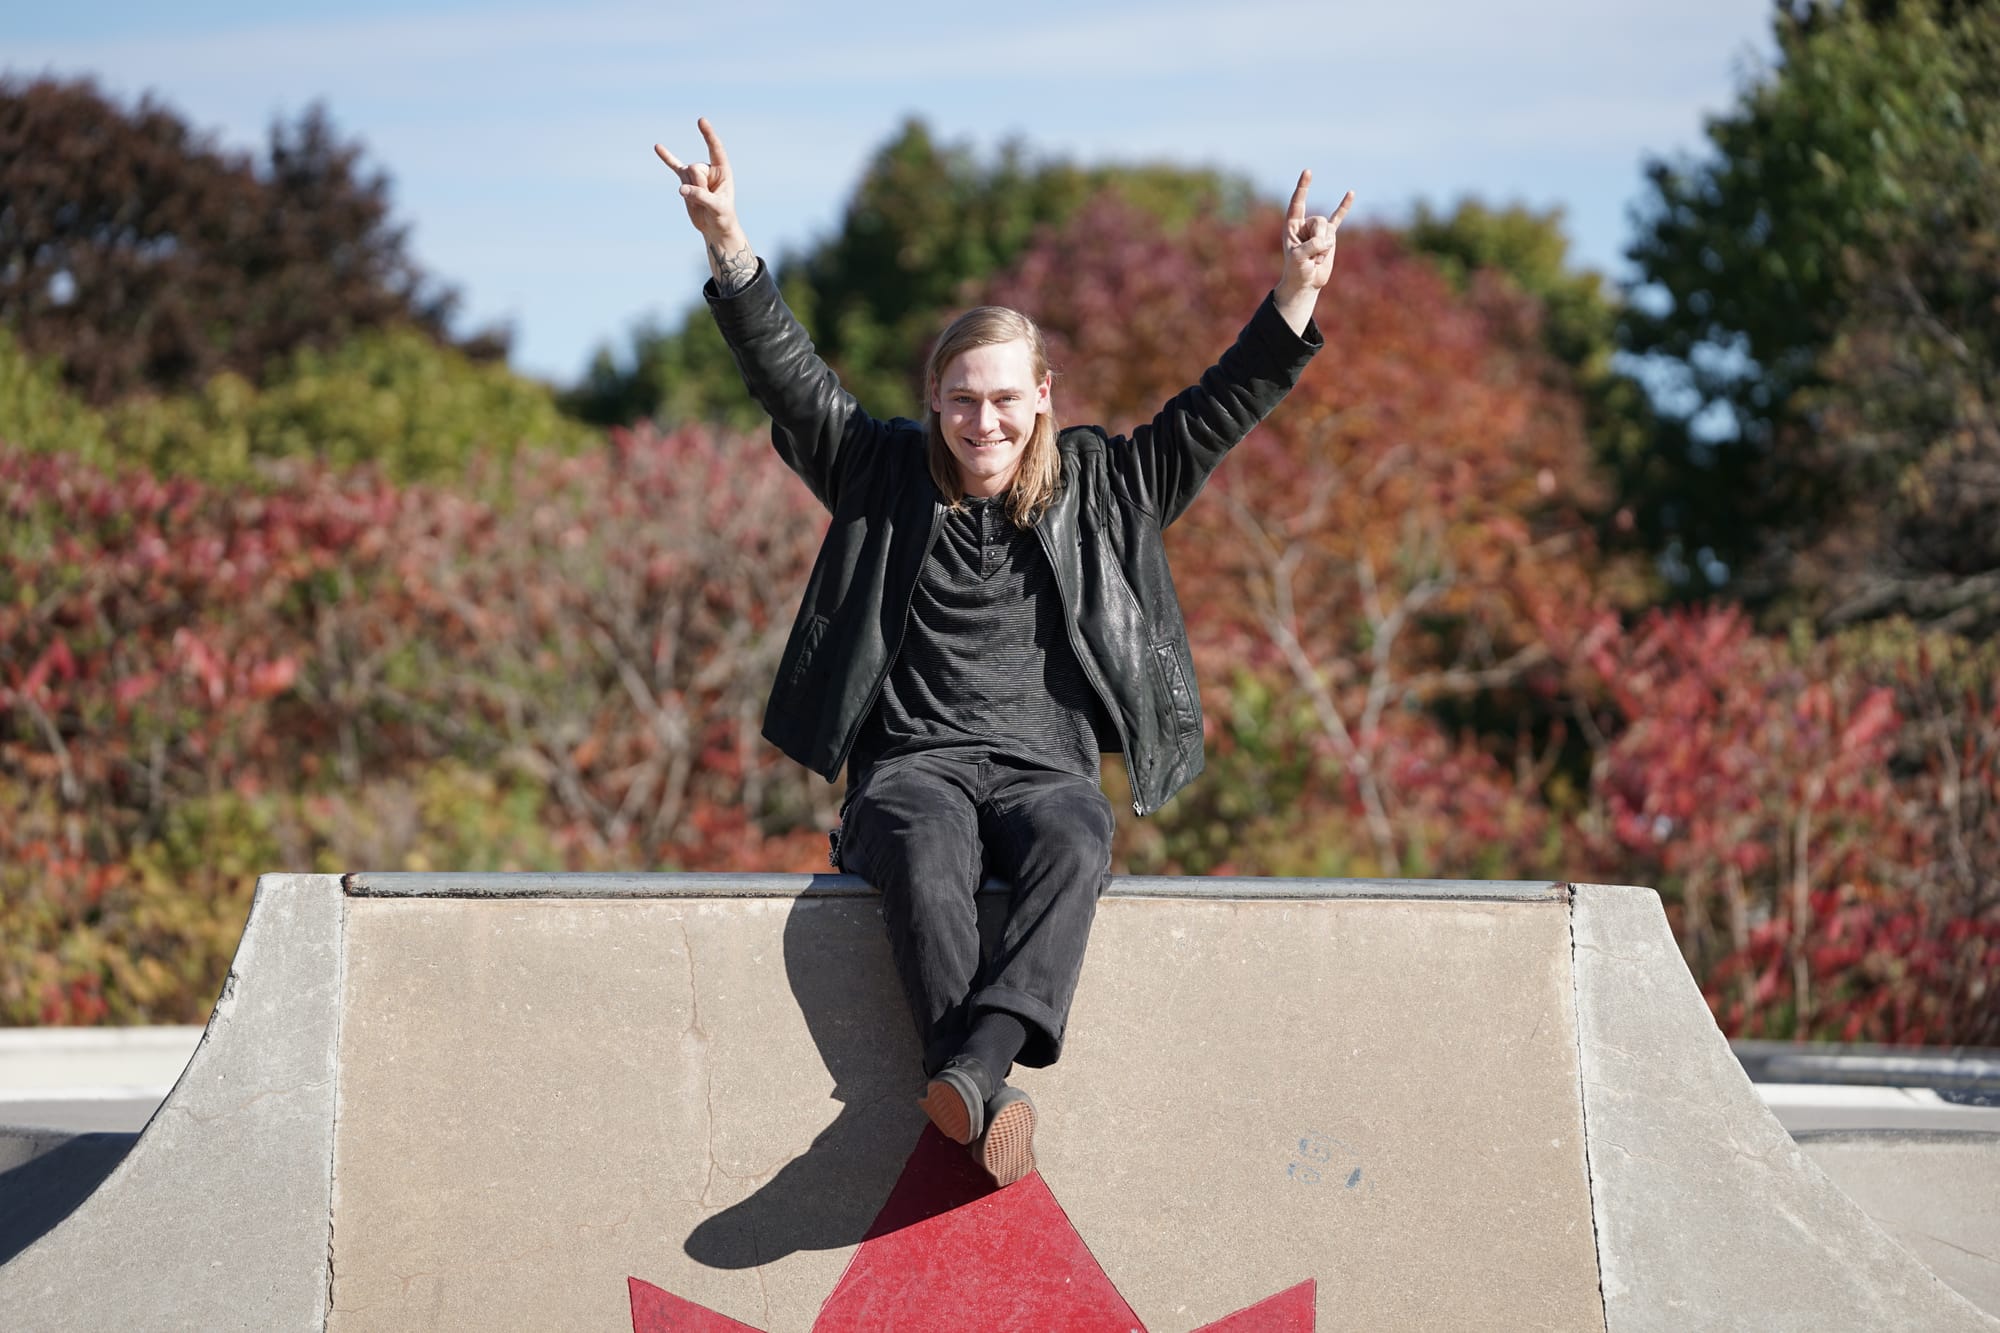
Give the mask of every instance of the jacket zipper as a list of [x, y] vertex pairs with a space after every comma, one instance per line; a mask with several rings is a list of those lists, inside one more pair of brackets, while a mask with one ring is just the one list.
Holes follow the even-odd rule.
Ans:
[[[900, 654], [901, 645], [907, 634], [907, 619], [918, 581], [914, 579], [909, 586], [898, 622], [898, 636], [894, 646], [885, 659], [885, 664], [867, 702], [852, 725], [834, 767], [836, 774], [844, 768], [861, 729], [865, 724], [886, 684], [886, 678]], [[945, 511], [942, 505], [933, 503], [933, 516], [928, 539], [924, 547], [925, 559], [934, 547], [943, 521]]]
[[1064, 584], [1061, 564], [1056, 560], [1047, 536], [1038, 522], [1034, 530], [1052, 570], [1063, 605], [1065, 626], [1074, 654], [1118, 733], [1128, 772], [1134, 791], [1132, 806], [1135, 816], [1142, 817], [1147, 813], [1138, 795], [1136, 774], [1131, 772], [1132, 749], [1121, 719], [1094, 662], [1082, 649], [1075, 627], [1076, 621], [1069, 592]]

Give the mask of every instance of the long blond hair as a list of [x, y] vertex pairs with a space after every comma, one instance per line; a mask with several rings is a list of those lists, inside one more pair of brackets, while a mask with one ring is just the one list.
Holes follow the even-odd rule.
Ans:
[[[934, 483], [953, 510], [966, 500], [955, 458], [945, 440], [934, 404], [943, 371], [960, 355], [975, 347], [1019, 341], [1027, 345], [1035, 384], [1039, 385], [1050, 373], [1044, 340], [1035, 322], [1019, 312], [1005, 307], [985, 306], [966, 311], [942, 331], [929, 356], [926, 368], [924, 398], [929, 467]], [[1057, 447], [1058, 425], [1051, 405], [1051, 411], [1039, 414], [1007, 493], [1006, 512], [1018, 527], [1030, 528], [1054, 500], [1060, 486], [1060, 456]]]

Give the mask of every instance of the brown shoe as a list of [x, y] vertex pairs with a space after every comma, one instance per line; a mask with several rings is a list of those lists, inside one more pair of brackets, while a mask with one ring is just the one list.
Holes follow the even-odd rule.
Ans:
[[919, 1102], [920, 1108], [939, 1131], [956, 1143], [970, 1145], [986, 1127], [986, 1106], [975, 1080], [961, 1065], [953, 1061], [930, 1080]]
[[1036, 1170], [1033, 1143], [1036, 1115], [1035, 1107], [1025, 1090], [1004, 1086], [985, 1107], [986, 1128], [972, 1149], [982, 1166], [1000, 1188], [1013, 1184]]

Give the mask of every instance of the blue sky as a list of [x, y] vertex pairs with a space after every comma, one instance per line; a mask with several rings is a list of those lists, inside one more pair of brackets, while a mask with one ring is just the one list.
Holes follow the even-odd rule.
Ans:
[[1522, 5], [1426, 0], [1390, 5], [1343, 0], [1026, 0], [980, 10], [938, 3], [859, 6], [767, 0], [697, 6], [679, 3], [472, 4], [457, 0], [275, 4], [196, 0], [168, 7], [81, 0], [61, 6], [11, 5], [0, 19], [0, 67], [12, 75], [90, 75], [127, 102], [148, 89], [233, 147], [260, 147], [271, 119], [318, 101], [394, 180], [396, 208], [423, 266], [465, 292], [467, 324], [512, 323], [517, 368], [551, 380], [573, 380], [598, 342], [619, 342], [641, 316], [677, 317], [707, 276], [699, 245], [650, 146], [657, 139], [686, 157], [700, 147], [693, 119], [705, 113], [720, 127], [740, 176], [739, 206], [756, 247], [776, 255], [829, 232], [867, 157], [910, 113], [985, 150], [1018, 135], [1039, 151], [1087, 161], [1171, 160], [1240, 170], [1275, 198], [1310, 164], [1325, 206], [1353, 187], [1359, 221], [1399, 221], [1418, 197], [1445, 205], [1463, 195], [1564, 208], [1578, 260], [1618, 274], [1645, 156], [1698, 149], [1704, 117], [1728, 108], [1743, 78], [1772, 57], [1768, 0], [1540, 0]]

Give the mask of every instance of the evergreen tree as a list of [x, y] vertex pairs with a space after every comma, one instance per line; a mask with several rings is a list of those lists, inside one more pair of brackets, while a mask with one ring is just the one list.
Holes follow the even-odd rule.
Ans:
[[1750, 602], [1840, 621], [1904, 610], [1951, 628], [2000, 627], [2000, 544], [1992, 519], [2000, 452], [1995, 432], [2000, 273], [1994, 251], [2000, 215], [2000, 7], [1989, 0], [1788, 0], [1775, 14], [1780, 61], [1707, 130], [1713, 152], [1699, 161], [1652, 162], [1640, 235], [1630, 252], [1643, 277], [1622, 318], [1621, 345], [1642, 359], [1660, 409], [1645, 445], [1624, 457], [1623, 487], [1643, 530], [1692, 593], [1721, 587]]

